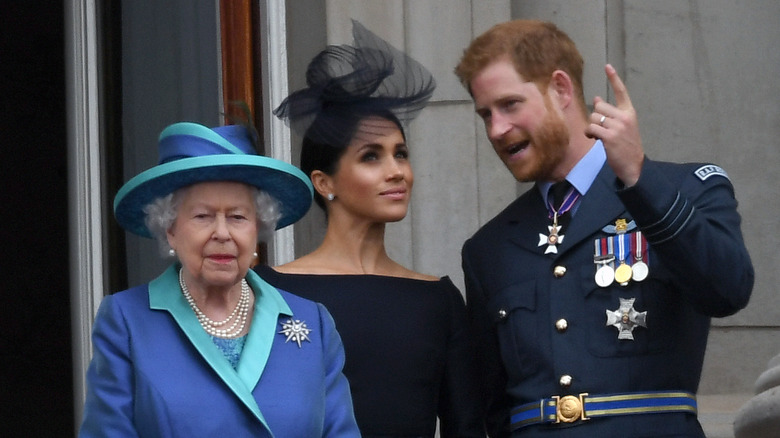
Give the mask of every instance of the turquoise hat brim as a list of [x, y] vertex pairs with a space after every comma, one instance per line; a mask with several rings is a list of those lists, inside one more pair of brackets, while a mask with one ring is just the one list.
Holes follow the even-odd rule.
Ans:
[[241, 182], [257, 188], [271, 195], [281, 204], [281, 217], [275, 229], [281, 229], [295, 222], [304, 216], [310, 207], [313, 196], [313, 188], [309, 179], [300, 169], [288, 163], [265, 156], [241, 154], [225, 154], [184, 158], [158, 165], [139, 174], [127, 182], [119, 191], [114, 200], [114, 213], [117, 221], [125, 230], [143, 237], [152, 237], [144, 222], [145, 218], [143, 208], [157, 198], [166, 196], [176, 190], [196, 183], [212, 181], [228, 181]]

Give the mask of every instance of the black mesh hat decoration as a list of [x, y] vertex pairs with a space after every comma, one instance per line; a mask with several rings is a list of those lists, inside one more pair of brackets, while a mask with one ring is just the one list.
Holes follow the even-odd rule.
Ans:
[[[286, 121], [294, 131], [316, 142], [340, 147], [346, 145], [351, 138], [359, 133], [353, 132], [358, 121], [369, 115], [392, 115], [405, 125], [418, 115], [425, 106], [433, 93], [436, 83], [430, 72], [418, 62], [374, 34], [356, 20], [352, 20], [354, 45], [329, 45], [309, 62], [306, 77], [307, 87], [292, 93], [273, 111], [276, 116]], [[370, 132], [371, 124], [363, 124], [361, 132]]]

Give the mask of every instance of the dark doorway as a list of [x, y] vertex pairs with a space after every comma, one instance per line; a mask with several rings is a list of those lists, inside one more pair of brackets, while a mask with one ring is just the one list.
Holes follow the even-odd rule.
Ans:
[[0, 15], [0, 115], [0, 140], [3, 153], [0, 181], [3, 217], [2, 235], [3, 249], [0, 261], [0, 295], [2, 299], [0, 339], [0, 422], [3, 436], [24, 436], [71, 437], [74, 431], [69, 283], [66, 116], [63, 2], [6, 2]]

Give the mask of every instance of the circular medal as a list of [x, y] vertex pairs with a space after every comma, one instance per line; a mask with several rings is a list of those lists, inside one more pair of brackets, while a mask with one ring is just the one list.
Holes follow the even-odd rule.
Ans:
[[649, 271], [647, 264], [640, 260], [637, 260], [632, 266], [632, 279], [638, 282], [642, 281], [647, 278]]
[[632, 270], [630, 266], [624, 262], [616, 268], [614, 273], [615, 279], [619, 284], [624, 285], [632, 278]]
[[615, 274], [614, 269], [610, 266], [605, 264], [597, 269], [595, 276], [595, 280], [597, 285], [601, 287], [607, 287], [613, 282]]

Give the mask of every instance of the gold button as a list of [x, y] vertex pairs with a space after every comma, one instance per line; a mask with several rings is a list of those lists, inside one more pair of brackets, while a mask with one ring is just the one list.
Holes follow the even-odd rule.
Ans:
[[556, 278], [560, 278], [564, 276], [567, 270], [566, 267], [562, 266], [558, 265], [560, 266], [555, 266], [553, 273]]
[[559, 380], [559, 383], [561, 387], [566, 388], [570, 387], [572, 383], [573, 378], [569, 375], [562, 375]]
[[507, 314], [506, 310], [502, 309], [501, 308], [498, 312], [498, 316], [500, 320], [506, 319], [507, 315]]
[[555, 326], [558, 332], [562, 333], [566, 331], [568, 327], [568, 321], [564, 319], [560, 319], [556, 321]]

